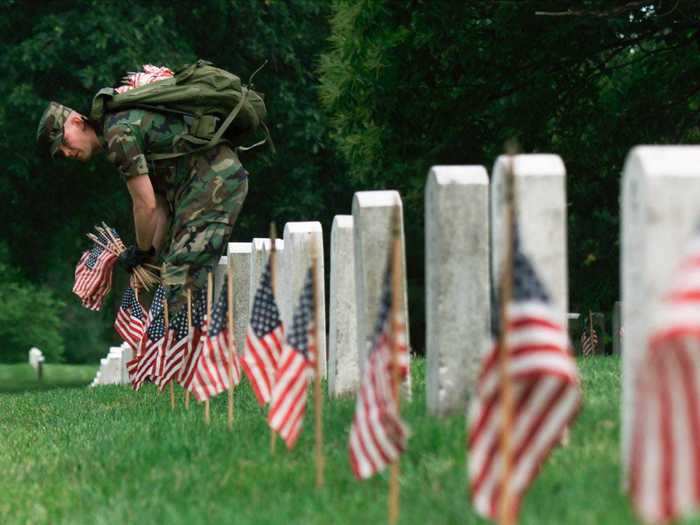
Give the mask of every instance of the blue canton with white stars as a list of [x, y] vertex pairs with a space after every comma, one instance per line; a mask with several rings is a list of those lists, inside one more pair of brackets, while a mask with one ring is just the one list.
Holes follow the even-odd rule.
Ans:
[[253, 306], [251, 313], [251, 327], [257, 338], [261, 338], [274, 330], [281, 325], [281, 320], [279, 315], [279, 311], [274, 298], [271, 282], [271, 272], [269, 260], [261, 277], [260, 285], [255, 295]]
[[92, 270], [96, 267], [97, 261], [99, 257], [104, 251], [104, 250], [100, 245], [96, 244], [89, 250], [89, 255], [86, 262], [87, 267]]
[[375, 330], [373, 336], [373, 342], [371, 351], [377, 348], [377, 344], [385, 329], [386, 324], [390, 314], [391, 308], [392, 293], [391, 286], [391, 266], [389, 262], [384, 276], [381, 295], [381, 301], [377, 320], [375, 324]]
[[159, 286], [154, 295], [149, 314], [151, 321], [147, 330], [148, 336], [151, 341], [159, 341], [164, 335], [165, 328], [164, 319], [164, 309], [163, 304], [165, 297], [165, 287]]
[[169, 329], [174, 331], [175, 341], [179, 341], [180, 340], [188, 335], [188, 325], [186, 311], [182, 311], [177, 314], [173, 320], [171, 321]]
[[[512, 301], [515, 302], [538, 301], [546, 304], [552, 302], [543, 284], [539, 278], [531, 262], [523, 252], [521, 246], [519, 229], [516, 223], [513, 233], [513, 276]], [[492, 335], [497, 338], [500, 327], [500, 319], [499, 296], [495, 296], [492, 289], [492, 313], [491, 317], [492, 321], [491, 325]]]
[[206, 294], [206, 290], [203, 288], [198, 295], [194, 301], [192, 309], [192, 321], [193, 327], [201, 329], [204, 324], [206, 316], [207, 305]]
[[130, 313], [131, 316], [141, 321], [145, 320], [143, 310], [140, 304], [137, 299], [133, 288], [128, 286], [122, 298], [120, 308]]
[[228, 283], [225, 282], [221, 290], [219, 298], [212, 312], [212, 321], [209, 329], [208, 336], [215, 337], [227, 326], [228, 294]]
[[306, 277], [297, 308], [294, 313], [291, 330], [287, 338], [288, 344], [294, 349], [302, 354], [308, 359], [309, 341], [309, 327], [313, 317], [313, 279], [312, 270], [309, 269]]

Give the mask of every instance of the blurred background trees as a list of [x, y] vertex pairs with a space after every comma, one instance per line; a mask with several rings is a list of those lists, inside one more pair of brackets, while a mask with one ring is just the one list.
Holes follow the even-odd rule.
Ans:
[[[268, 64], [255, 79], [256, 89], [265, 92], [276, 155], [263, 151], [241, 157], [251, 174], [250, 192], [232, 240], [246, 241], [255, 236], [267, 236], [268, 221], [321, 220], [328, 239], [333, 215], [350, 212], [353, 191], [371, 189], [398, 189], [404, 196], [413, 348], [420, 352], [424, 346], [423, 187], [427, 171], [433, 164], [484, 164], [489, 170], [507, 138], [517, 138], [523, 151], [561, 154], [568, 170], [570, 303], [573, 311], [610, 310], [618, 295], [618, 181], [627, 151], [637, 143], [697, 143], [700, 97], [699, 4], [680, 1], [562, 1], [336, 0], [331, 3], [308, 0], [208, 0], [172, 2], [24, 1], [0, 0], [0, 156], [3, 160], [0, 179], [0, 359], [25, 358], [28, 347], [38, 345], [46, 354], [75, 362], [96, 361], [116, 339], [111, 328], [117, 296], [100, 314], [83, 310], [71, 293], [73, 267], [88, 243], [82, 235], [103, 220], [116, 227], [126, 239], [133, 239], [128, 192], [105, 160], [85, 166], [68, 162], [49, 163], [37, 157], [34, 142], [37, 120], [47, 101], [56, 99], [85, 112], [94, 93], [145, 63], [175, 67], [203, 57], [246, 78], [267, 59]], [[123, 288], [124, 275], [117, 275], [115, 290]]]

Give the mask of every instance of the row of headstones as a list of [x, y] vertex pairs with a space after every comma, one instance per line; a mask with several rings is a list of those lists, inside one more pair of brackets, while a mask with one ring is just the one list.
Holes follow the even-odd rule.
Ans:
[[106, 357], [101, 359], [99, 368], [93, 381], [89, 386], [93, 387], [100, 385], [117, 385], [130, 383], [127, 368], [127, 362], [132, 359], [133, 354], [132, 350], [127, 343], [123, 343], [120, 347], [111, 347]]
[[[490, 186], [486, 169], [481, 166], [435, 166], [428, 174], [425, 193], [427, 402], [430, 413], [440, 415], [463, 411], [466, 398], [472, 393], [481, 356], [489, 349], [491, 273], [498, 275], [502, 253], [504, 192], [506, 158], [499, 158], [495, 164]], [[357, 389], [371, 341], [390, 244], [392, 214], [395, 206], [403, 207], [400, 195], [394, 191], [356, 192], [353, 199], [351, 215], [339, 215], [334, 218], [331, 233], [328, 353], [327, 374], [329, 394], [334, 397], [353, 393]], [[515, 156], [513, 169], [518, 186], [517, 198], [520, 217], [520, 236], [525, 252], [535, 264], [556, 308], [564, 316], [568, 305], [565, 174], [564, 164], [558, 156], [537, 154]], [[285, 224], [283, 239], [279, 240], [275, 289], [283, 322], [288, 326], [311, 256], [311, 245], [315, 244], [323, 272], [323, 245], [321, 224], [316, 221]], [[270, 247], [270, 239], [255, 239], [250, 243], [229, 243], [227, 257], [222, 257], [215, 280], [217, 290], [223, 284], [228, 264], [233, 265], [236, 347], [242, 351], [253, 296]], [[403, 311], [408, 322], [406, 287], [404, 282]], [[324, 339], [319, 346], [324, 360], [326, 343]], [[321, 330], [326, 335], [324, 314]], [[402, 255], [405, 270], [405, 251]]]

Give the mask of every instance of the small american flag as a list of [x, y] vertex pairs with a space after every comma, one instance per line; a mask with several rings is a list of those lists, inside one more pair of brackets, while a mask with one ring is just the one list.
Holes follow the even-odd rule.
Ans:
[[686, 515], [700, 507], [700, 232], [697, 232], [667, 294], [658, 306], [652, 319], [650, 336], [638, 366], [632, 432], [632, 441], [629, 471], [631, 498], [636, 512], [646, 521], [652, 523], [665, 523]]
[[[392, 342], [391, 303], [392, 299], [391, 276], [390, 264], [385, 274], [378, 317], [376, 323], [372, 348], [368, 357], [363, 378], [357, 398], [355, 413], [349, 436], [349, 454], [352, 470], [357, 479], [365, 479], [383, 470], [390, 464], [397, 460], [406, 447], [407, 432], [400, 416], [398, 406], [393, 394], [392, 363]], [[408, 352], [405, 329], [405, 321], [402, 315], [394, 324], [395, 330], [394, 336], [398, 351], [397, 360], [400, 378], [405, 378], [408, 372]]]
[[280, 435], [290, 450], [294, 445], [299, 435], [305, 413], [308, 382], [313, 375], [316, 349], [313, 334], [314, 303], [313, 298], [313, 278], [311, 268], [307, 274], [297, 308], [294, 313], [291, 330], [285, 342], [279, 361], [277, 376], [272, 392], [268, 421], [270, 427]]
[[95, 243], [92, 248], [83, 253], [75, 271], [75, 278], [73, 291], [81, 300], [83, 306], [95, 311], [100, 310], [105, 297], [111, 289], [112, 271], [118, 257], [110, 251]]
[[255, 295], [251, 316], [250, 324], [247, 330], [244, 355], [241, 364], [246, 375], [251, 383], [253, 390], [260, 405], [264, 406], [270, 400], [279, 358], [282, 351], [282, 343], [284, 339], [284, 330], [272, 290], [270, 261], [269, 260], [261, 277], [260, 285]]
[[181, 368], [178, 381], [184, 388], [189, 389], [191, 384], [202, 347], [202, 337], [206, 330], [207, 319], [206, 321], [207, 304], [206, 289], [202, 289], [193, 302], [192, 309], [192, 328], [186, 357]]
[[139, 390], [145, 381], [150, 378], [154, 374], [157, 357], [165, 338], [164, 306], [165, 296], [165, 289], [160, 285], [154, 295], [148, 317], [148, 326], [144, 337], [142, 338], [139, 353], [136, 358], [137, 362], [132, 364], [133, 360], [128, 363], [127, 367], [134, 390]]
[[207, 333], [203, 338], [202, 350], [196, 365], [195, 372], [190, 388], [198, 401], [203, 401], [219, 394], [230, 387], [232, 378], [235, 385], [240, 383], [240, 363], [234, 348], [230, 347], [229, 335], [227, 319], [228, 313], [228, 283], [224, 283], [219, 298], [212, 312], [212, 319]]
[[134, 289], [129, 286], [124, 292], [114, 325], [116, 331], [121, 338], [136, 352], [144, 333], [145, 327], [145, 315], [143, 309], [136, 296]]
[[156, 382], [161, 391], [178, 375], [182, 365], [187, 348], [188, 338], [188, 328], [186, 311], [182, 311], [171, 321], [168, 330], [164, 345], [164, 356], [162, 366], [162, 370]]
[[592, 325], [593, 324], [589, 324], [588, 330], [584, 329], [581, 335], [581, 344], [582, 352], [585, 357], [589, 357], [594, 354], [598, 344], [598, 337], [596, 332]]
[[[530, 262], [521, 250], [516, 227], [514, 234], [513, 296], [507, 307], [508, 336], [505, 349], [508, 353], [508, 373], [512, 382], [513, 408], [511, 434], [512, 467], [508, 481], [508, 492], [511, 496], [511, 515], [517, 515], [522, 497], [553, 447], [557, 443], [577, 412], [581, 398], [577, 367], [571, 355], [570, 344], [565, 326]], [[476, 397], [472, 406], [469, 442], [469, 474], [472, 500], [478, 513], [495, 521], [499, 516], [504, 468], [504, 459], [500, 444], [503, 428], [501, 394], [502, 378], [499, 367], [499, 306], [494, 299], [492, 321], [493, 348], [485, 357], [478, 381]]]

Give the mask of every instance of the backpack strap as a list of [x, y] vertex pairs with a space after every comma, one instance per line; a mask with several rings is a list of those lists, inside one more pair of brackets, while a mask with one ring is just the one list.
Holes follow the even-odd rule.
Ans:
[[190, 143], [200, 145], [200, 147], [190, 151], [169, 153], [154, 153], [147, 156], [150, 161], [166, 160], [170, 160], [193, 154], [201, 153], [208, 150], [221, 143], [226, 142], [223, 138], [225, 132], [232, 122], [233, 122], [247, 100], [248, 91], [248, 87], [241, 87], [242, 95], [238, 103], [230, 113], [210, 140], [200, 139], [190, 134], [182, 135], [175, 140], [185, 140]]

